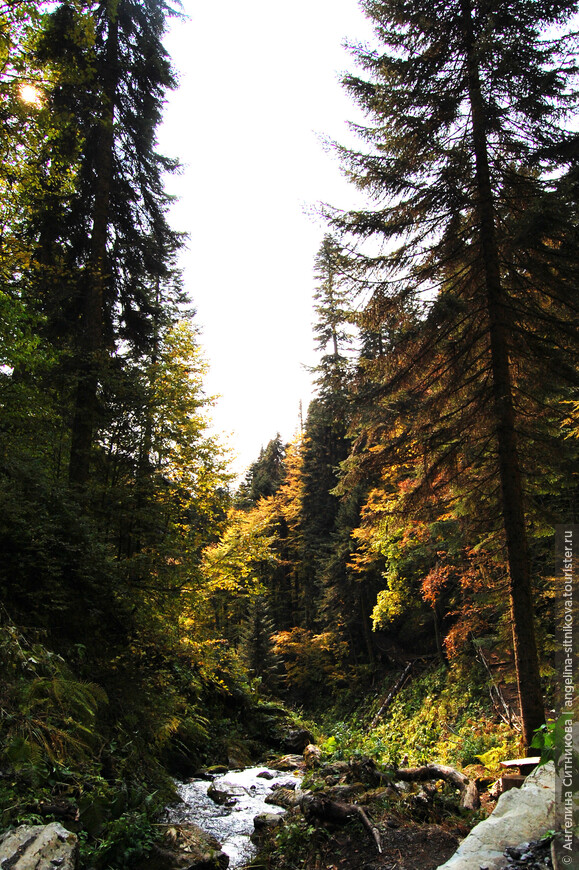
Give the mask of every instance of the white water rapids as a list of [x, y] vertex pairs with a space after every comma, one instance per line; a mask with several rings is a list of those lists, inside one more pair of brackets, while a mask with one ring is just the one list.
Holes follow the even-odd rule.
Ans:
[[[193, 823], [214, 836], [222, 845], [222, 849], [229, 857], [229, 870], [241, 867], [256, 854], [256, 848], [249, 838], [254, 830], [253, 817], [262, 813], [284, 813], [283, 808], [265, 803], [265, 799], [273, 787], [287, 784], [296, 785], [296, 776], [262, 767], [256, 767], [243, 770], [233, 770], [212, 780], [194, 780], [187, 782], [177, 782], [178, 793], [184, 802], [167, 808], [166, 814], [169, 824], [182, 824]], [[206, 794], [210, 785], [229, 796], [227, 805], [218, 805]], [[274, 775], [272, 780], [258, 775], [264, 772]]]

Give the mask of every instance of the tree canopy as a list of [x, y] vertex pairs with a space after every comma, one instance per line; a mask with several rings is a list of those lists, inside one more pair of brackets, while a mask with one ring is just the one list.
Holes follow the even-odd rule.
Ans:
[[[191, 296], [178, 263], [187, 235], [171, 227], [165, 177], [180, 166], [159, 153], [156, 138], [167, 94], [176, 82], [163, 41], [168, 20], [180, 12], [162, 0], [9, 1], [0, 7], [0, 551], [0, 703], [5, 719], [0, 746], [0, 814], [4, 825], [16, 824], [55, 796], [69, 795], [83, 832], [84, 867], [137, 866], [145, 847], [126, 847], [125, 834], [151, 844], [155, 836], [148, 805], [155, 791], [159, 806], [173, 795], [170, 774], [188, 776], [201, 765], [281, 746], [279, 701], [328, 721], [342, 709], [370, 711], [382, 683], [401, 687], [414, 662], [422, 666], [423, 719], [437, 740], [413, 732], [412, 753], [446, 752], [431, 690], [456, 712], [460, 741], [477, 732], [463, 758], [482, 759], [488, 742], [464, 711], [475, 709], [490, 727], [520, 728], [526, 750], [556, 699], [557, 586], [553, 574], [553, 528], [576, 518], [578, 429], [577, 36], [572, 27], [579, 3], [532, 0], [363, 0], [363, 8], [376, 29], [374, 46], [351, 46], [356, 70], [342, 84], [366, 116], [355, 128], [360, 147], [334, 146], [347, 176], [365, 198], [359, 209], [326, 208], [327, 230], [312, 258], [314, 395], [298, 433], [287, 444], [278, 432], [262, 449], [236, 487], [227, 451], [210, 421], [215, 399], [205, 391], [207, 365]], [[405, 723], [416, 722], [413, 693], [384, 716], [392, 697], [367, 719], [378, 735], [371, 751], [399, 762]], [[508, 697], [499, 710], [481, 701], [491, 656], [501, 665]], [[330, 756], [342, 738], [338, 727], [322, 750]], [[463, 698], [457, 687], [466, 672], [470, 688]]]

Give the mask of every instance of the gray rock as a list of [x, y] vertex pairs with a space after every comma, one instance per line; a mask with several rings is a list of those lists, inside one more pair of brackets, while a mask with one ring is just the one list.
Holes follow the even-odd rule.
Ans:
[[303, 753], [306, 747], [310, 744], [314, 744], [315, 739], [311, 732], [306, 729], [292, 729], [285, 734], [283, 741], [284, 748], [291, 753]]
[[207, 793], [208, 797], [216, 803], [216, 804], [224, 806], [233, 806], [236, 802], [236, 798], [228, 792], [218, 788], [212, 783], [209, 787]]
[[504, 792], [500, 797], [492, 814], [474, 828], [461, 844], [453, 857], [437, 870], [478, 870], [482, 865], [490, 870], [497, 870], [504, 865], [504, 850], [510, 847], [517, 847], [522, 843], [537, 839], [555, 827], [555, 777], [554, 764], [551, 762], [544, 766], [537, 768], [526, 779], [522, 787]]
[[305, 762], [302, 755], [290, 754], [282, 757], [271, 763], [270, 766], [273, 770], [282, 771], [282, 772], [305, 769]]
[[0, 869], [5, 870], [53, 870], [76, 870], [78, 858], [78, 837], [56, 822], [46, 825], [22, 825], [15, 829], [4, 834], [0, 840]]
[[299, 804], [299, 796], [294, 789], [290, 789], [281, 787], [272, 791], [265, 799], [265, 803], [278, 806], [288, 810]]
[[282, 815], [274, 813], [262, 813], [254, 817], [254, 826], [256, 832], [270, 829], [278, 826], [282, 824]]

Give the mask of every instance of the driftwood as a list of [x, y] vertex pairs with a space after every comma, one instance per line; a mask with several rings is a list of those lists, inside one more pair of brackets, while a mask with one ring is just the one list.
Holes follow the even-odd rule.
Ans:
[[466, 809], [473, 810], [480, 808], [480, 800], [476, 783], [468, 779], [464, 774], [449, 766], [434, 764], [429, 764], [418, 768], [399, 768], [394, 773], [394, 779], [399, 781], [416, 782], [421, 782], [441, 779], [454, 785], [461, 791], [461, 797], [460, 806]]
[[305, 817], [309, 821], [316, 821], [325, 824], [343, 825], [355, 818], [359, 819], [375, 843], [379, 853], [382, 853], [382, 849], [379, 832], [372, 824], [363, 809], [356, 805], [335, 801], [322, 794], [304, 794], [300, 800], [300, 806]]

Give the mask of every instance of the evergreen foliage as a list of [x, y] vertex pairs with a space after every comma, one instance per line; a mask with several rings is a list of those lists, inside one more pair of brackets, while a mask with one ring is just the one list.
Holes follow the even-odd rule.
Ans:
[[279, 678], [280, 662], [273, 650], [273, 637], [275, 628], [266, 597], [262, 595], [255, 595], [250, 598], [246, 620], [242, 625], [240, 635], [240, 656], [250, 679], [257, 679], [268, 693], [275, 695], [279, 688]]
[[271, 440], [266, 447], [262, 448], [256, 461], [249, 467], [244, 480], [240, 486], [236, 495], [236, 505], [241, 508], [248, 508], [257, 504], [260, 499], [274, 495], [283, 481], [285, 449], [278, 432], [275, 438]]
[[[528, 515], [534, 494], [542, 495], [538, 457], [549, 441], [560, 443], [561, 399], [576, 382], [577, 334], [572, 319], [576, 261], [565, 243], [575, 235], [574, 206], [560, 184], [571, 168], [570, 150], [574, 137], [564, 127], [565, 111], [573, 102], [575, 68], [571, 56], [573, 36], [543, 37], [546, 27], [564, 24], [575, 6], [516, 3], [516, 12], [500, 4], [384, 2], [371, 0], [364, 5], [380, 39], [381, 51], [355, 50], [366, 77], [346, 76], [345, 85], [372, 122], [358, 132], [370, 149], [366, 152], [341, 151], [353, 181], [377, 203], [376, 208], [334, 217], [335, 224], [355, 239], [379, 238], [383, 253], [356, 259], [357, 279], [365, 275], [372, 301], [366, 312], [388, 326], [392, 345], [381, 359], [363, 367], [374, 388], [362, 395], [359, 452], [364, 449], [374, 469], [397, 468], [406, 484], [396, 507], [407, 517], [414, 509], [426, 520], [473, 513], [478, 520], [468, 537], [500, 552], [508, 568], [514, 645], [526, 742], [544, 718], [532, 615]], [[558, 202], [558, 218], [551, 227], [542, 223], [527, 234], [528, 224], [549, 211], [549, 202]], [[557, 458], [557, 473], [564, 477], [566, 460]], [[556, 378], [550, 365], [558, 357]]]
[[369, 196], [366, 209], [328, 215], [331, 228], [314, 259], [316, 391], [301, 433], [288, 445], [277, 435], [262, 449], [235, 495], [230, 494], [229, 456], [211, 429], [204, 356], [176, 261], [185, 237], [170, 227], [163, 175], [179, 167], [158, 153], [155, 138], [167, 90], [176, 83], [161, 39], [174, 9], [162, 0], [56, 3], [21, 0], [0, 6], [1, 157], [0, 316], [0, 702], [4, 718], [0, 746], [0, 810], [3, 827], [38, 817], [53, 798], [65, 795], [83, 830], [85, 866], [135, 867], [156, 838], [152, 814], [173, 794], [167, 772], [189, 776], [202, 762], [228, 760], [232, 734], [242, 734], [248, 755], [278, 741], [282, 711], [274, 696], [318, 712], [333, 706], [373, 713], [375, 689], [410, 658], [436, 661], [392, 702], [388, 716], [368, 733], [337, 723], [323, 750], [329, 757], [354, 748], [398, 764], [409, 733], [413, 760], [471, 764], [516, 742], [506, 725], [490, 735], [476, 651], [495, 649], [503, 665], [516, 669], [525, 747], [552, 697], [555, 593], [550, 562], [553, 525], [574, 518], [577, 502], [577, 136], [571, 123], [576, 97], [576, 36], [567, 33], [576, 2], [453, 0], [364, 0], [364, 8], [376, 27], [378, 47], [353, 49], [362, 73], [345, 77], [344, 86], [367, 114], [360, 150], [338, 148], [351, 181]]

